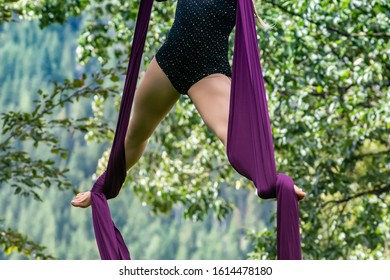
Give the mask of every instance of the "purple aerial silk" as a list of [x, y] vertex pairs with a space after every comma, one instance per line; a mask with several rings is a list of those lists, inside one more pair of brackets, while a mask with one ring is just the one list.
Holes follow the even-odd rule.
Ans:
[[[293, 180], [285, 174], [277, 173], [275, 164], [273, 144], [266, 95], [260, 61], [252, 0], [237, 0], [236, 28], [232, 69], [232, 76], [227, 145], [226, 150], [229, 162], [237, 172], [253, 181], [256, 187], [258, 196], [265, 199], [277, 198], [277, 259], [301, 259], [301, 244], [299, 230], [299, 221], [298, 200], [295, 193]], [[101, 259], [132, 259], [123, 238], [112, 219], [107, 200], [117, 196], [126, 177], [126, 168], [124, 142], [138, 78], [139, 72], [151, 11], [153, 4], [153, 0], [141, 0], [130, 57], [116, 131], [107, 169], [98, 179], [91, 190], [91, 203], [93, 224], [97, 243]]]

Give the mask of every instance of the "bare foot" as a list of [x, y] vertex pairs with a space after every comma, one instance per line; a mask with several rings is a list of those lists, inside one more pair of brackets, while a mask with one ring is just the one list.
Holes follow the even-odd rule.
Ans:
[[298, 187], [294, 184], [294, 188], [297, 196], [298, 198], [298, 200], [302, 200], [306, 197], [306, 193], [302, 191], [302, 189]]
[[90, 191], [85, 192], [79, 193], [78, 193], [71, 202], [71, 204], [75, 207], [86, 208], [90, 206], [91, 204], [91, 195]]

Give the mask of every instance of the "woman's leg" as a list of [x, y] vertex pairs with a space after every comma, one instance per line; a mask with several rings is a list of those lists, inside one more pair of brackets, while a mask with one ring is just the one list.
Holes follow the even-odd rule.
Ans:
[[175, 89], [154, 58], [153, 58], [142, 80], [137, 88], [135, 97], [132, 115], [129, 124], [125, 140], [126, 168], [128, 170], [139, 160], [143, 153], [150, 137], [158, 125], [171, 109], [181, 95]]
[[[181, 95], [175, 89], [165, 74], [157, 63], [154, 57], [146, 71], [144, 76], [137, 87], [134, 98], [132, 112], [126, 134], [125, 143], [126, 170], [129, 170], [141, 157], [146, 147], [148, 141], [154, 130], [171, 109]], [[90, 191], [77, 194], [72, 201], [73, 206], [84, 208], [90, 206]]]
[[[229, 113], [230, 97], [231, 79], [225, 75], [218, 73], [207, 76], [196, 83], [189, 89], [188, 94], [205, 123], [208, 127], [222, 142], [226, 148], [227, 139], [228, 121]], [[299, 199], [303, 199], [306, 195], [301, 189], [294, 185], [295, 190]]]
[[227, 134], [229, 110], [231, 79], [225, 75], [217, 73], [218, 74], [212, 74], [202, 79], [196, 83], [189, 89], [188, 94], [203, 120], [209, 129], [221, 140], [225, 147], [227, 142]]

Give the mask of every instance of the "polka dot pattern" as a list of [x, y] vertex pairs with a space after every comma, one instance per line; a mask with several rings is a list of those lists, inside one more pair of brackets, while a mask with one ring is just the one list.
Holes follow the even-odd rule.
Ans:
[[235, 25], [236, 8], [237, 0], [178, 0], [176, 8], [174, 21], [166, 40], [156, 53], [155, 57], [157, 62], [178, 92], [183, 95], [188, 95], [189, 88], [198, 81], [207, 76], [214, 73], [221, 73], [231, 77], [231, 68], [228, 58], [228, 42], [229, 36]]

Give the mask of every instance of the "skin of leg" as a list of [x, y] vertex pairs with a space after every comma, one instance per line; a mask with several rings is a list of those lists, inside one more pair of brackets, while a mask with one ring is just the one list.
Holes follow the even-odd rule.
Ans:
[[[171, 109], [181, 95], [173, 86], [168, 78], [162, 70], [154, 57], [148, 67], [143, 78], [137, 87], [134, 98], [132, 112], [126, 134], [125, 143], [126, 170], [129, 170], [141, 157], [146, 147], [150, 137], [158, 125]], [[87, 208], [90, 204], [90, 191], [76, 194], [71, 204], [76, 207]]]
[[208, 128], [221, 140], [225, 147], [227, 142], [227, 128], [229, 112], [230, 93], [231, 81], [229, 77], [223, 74], [217, 73], [216, 74], [212, 74], [202, 79], [196, 83], [189, 89], [188, 94], [191, 100]]
[[[221, 73], [216, 73], [205, 77], [196, 83], [189, 89], [188, 94], [207, 127], [220, 139], [226, 148], [230, 99], [231, 78]], [[306, 195], [301, 189], [294, 185], [295, 190], [299, 199], [303, 199]]]
[[128, 170], [139, 160], [143, 153], [150, 137], [158, 125], [181, 96], [180, 92], [177, 92], [154, 58], [153, 58], [149, 66], [146, 71], [145, 75], [137, 88], [134, 100], [134, 105], [133, 110], [128, 127], [125, 139], [126, 169]]

